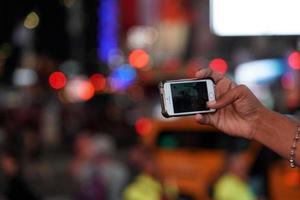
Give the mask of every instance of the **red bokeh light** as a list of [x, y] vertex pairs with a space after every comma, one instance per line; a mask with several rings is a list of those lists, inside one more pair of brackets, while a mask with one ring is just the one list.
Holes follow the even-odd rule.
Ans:
[[57, 72], [53, 72], [49, 77], [49, 80], [48, 81], [50, 85], [52, 88], [57, 90], [60, 89], [64, 88], [67, 82], [67, 79], [63, 72], [55, 71]]
[[228, 68], [227, 62], [224, 59], [220, 58], [216, 58], [214, 59], [209, 63], [209, 67], [213, 70], [218, 72], [224, 74], [227, 72]]
[[290, 67], [296, 70], [300, 70], [300, 52], [296, 51], [292, 52], [288, 57], [288, 63]]
[[133, 67], [138, 68], [142, 68], [146, 66], [149, 62], [149, 57], [148, 53], [143, 50], [139, 49], [132, 51], [129, 56], [129, 62]]
[[86, 101], [90, 99], [94, 96], [95, 92], [95, 90], [93, 84], [89, 81], [82, 81], [78, 86], [77, 90], [77, 94], [80, 99]]
[[136, 132], [140, 135], [145, 135], [149, 134], [152, 129], [152, 121], [149, 119], [145, 118], [141, 118], [137, 120], [135, 126]]
[[106, 77], [105, 79], [104, 75], [100, 74], [93, 74], [90, 78], [90, 82], [91, 82], [96, 92], [97, 91], [103, 91], [105, 89], [106, 85]]

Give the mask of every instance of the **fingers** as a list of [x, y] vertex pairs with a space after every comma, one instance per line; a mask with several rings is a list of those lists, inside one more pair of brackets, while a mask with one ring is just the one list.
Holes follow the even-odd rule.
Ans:
[[195, 120], [199, 123], [201, 124], [205, 124], [212, 125], [212, 122], [210, 114], [203, 114], [205, 115], [200, 114], [196, 114], [195, 116]]
[[196, 71], [195, 77], [199, 79], [211, 77], [215, 82], [216, 83], [222, 79], [225, 76], [217, 72], [214, 72], [212, 69], [208, 68], [204, 68], [206, 69], [202, 69], [197, 72]]
[[220, 97], [217, 101], [212, 101], [207, 103], [207, 106], [214, 109], [219, 109], [224, 107], [228, 105], [233, 103], [234, 102], [238, 99], [242, 97], [248, 89], [247, 87], [243, 85], [239, 85], [221, 96]]

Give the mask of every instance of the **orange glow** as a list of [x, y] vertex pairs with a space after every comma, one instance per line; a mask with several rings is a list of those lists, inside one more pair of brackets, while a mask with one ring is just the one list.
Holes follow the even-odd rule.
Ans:
[[146, 66], [149, 62], [149, 57], [148, 52], [147, 54], [144, 50], [138, 49], [133, 51], [132, 51], [129, 56], [129, 62], [133, 67], [138, 68], [142, 68]]
[[296, 70], [300, 70], [300, 52], [296, 51], [292, 52], [288, 57], [288, 63], [290, 67]]
[[103, 91], [105, 89], [106, 85], [106, 77], [105, 79], [104, 75], [100, 74], [93, 74], [90, 78], [90, 82], [91, 82], [96, 92], [97, 91]]
[[67, 80], [66, 76], [62, 72], [56, 71], [57, 72], [53, 72], [49, 77], [48, 81], [50, 85], [52, 88], [57, 90], [60, 89], [64, 88], [66, 84]]
[[78, 87], [77, 90], [77, 94], [80, 99], [86, 101], [90, 99], [94, 96], [95, 92], [95, 90], [92, 83], [89, 81], [82, 81]]
[[141, 118], [137, 120], [135, 126], [136, 131], [139, 135], [143, 136], [149, 134], [151, 132], [152, 128], [153, 124], [152, 126], [152, 121], [149, 119], [145, 118]]
[[284, 177], [284, 181], [287, 186], [294, 187], [299, 185], [300, 176], [299, 172], [295, 171], [289, 171], [291, 172], [287, 172]]
[[220, 73], [225, 74], [227, 72], [228, 68], [228, 66], [225, 60], [221, 58], [217, 58], [213, 59], [209, 64], [209, 67], [215, 71], [219, 72]]

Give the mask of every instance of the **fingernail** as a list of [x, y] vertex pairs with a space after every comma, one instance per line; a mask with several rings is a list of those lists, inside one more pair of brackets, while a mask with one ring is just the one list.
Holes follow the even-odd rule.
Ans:
[[199, 71], [198, 70], [195, 74], [195, 77], [199, 77], [197, 78], [201, 77], [201, 74], [203, 74]]
[[211, 106], [217, 103], [216, 102], [214, 99], [213, 101], [209, 101], [207, 102], [207, 106]]
[[196, 114], [196, 116], [195, 117], [198, 122], [202, 119], [202, 115], [200, 114]]

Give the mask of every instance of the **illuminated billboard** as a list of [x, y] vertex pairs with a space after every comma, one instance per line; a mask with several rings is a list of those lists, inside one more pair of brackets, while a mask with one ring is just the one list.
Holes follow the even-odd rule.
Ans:
[[300, 35], [300, 0], [210, 0], [210, 25], [211, 29], [216, 35], [223, 36], [249, 36], [272, 35]]

